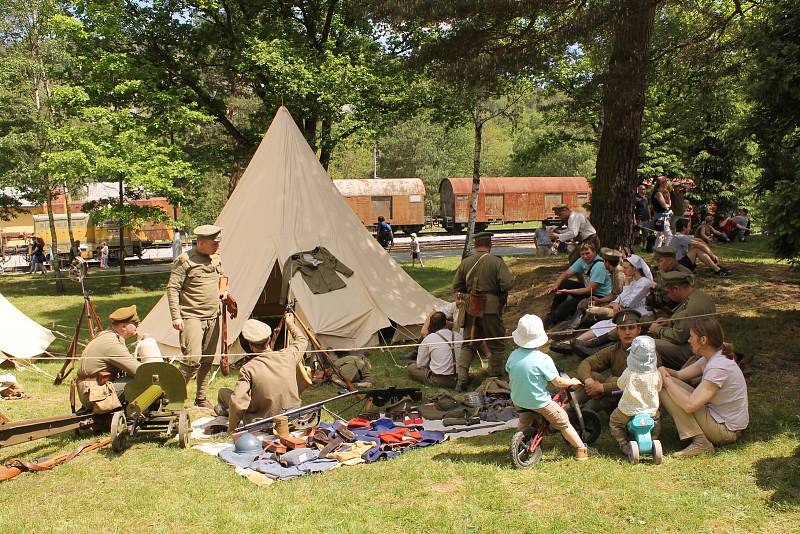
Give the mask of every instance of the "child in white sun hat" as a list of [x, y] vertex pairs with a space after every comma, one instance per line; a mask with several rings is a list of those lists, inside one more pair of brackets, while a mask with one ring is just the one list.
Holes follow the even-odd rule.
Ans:
[[549, 341], [540, 317], [528, 314], [520, 318], [517, 328], [512, 334], [512, 338], [518, 347], [510, 354], [506, 364], [506, 369], [510, 376], [511, 398], [514, 404], [520, 411], [518, 428], [522, 429], [535, 424], [537, 413], [544, 417], [554, 429], [558, 429], [569, 443], [576, 448], [576, 457], [579, 461], [588, 459], [589, 453], [588, 448], [570, 422], [567, 414], [552, 398], [547, 388], [548, 382], [559, 388], [583, 385], [580, 381], [574, 378], [562, 377], [557, 370], [553, 361], [549, 355], [537, 349]]

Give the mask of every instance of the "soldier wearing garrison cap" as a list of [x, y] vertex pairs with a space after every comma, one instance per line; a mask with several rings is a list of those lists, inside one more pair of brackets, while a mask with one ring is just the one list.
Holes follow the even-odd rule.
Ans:
[[298, 363], [302, 362], [308, 344], [307, 338], [302, 329], [297, 326], [293, 314], [287, 313], [285, 317], [285, 325], [293, 341], [288, 347], [277, 351], [272, 351], [269, 347], [271, 329], [266, 323], [252, 319], [247, 321], [242, 331], [242, 336], [257, 355], [241, 367], [238, 380], [233, 389], [221, 388], [218, 393], [218, 404], [214, 411], [219, 415], [227, 415], [229, 419], [228, 431], [233, 432], [241, 423], [247, 424], [255, 420], [272, 416], [301, 405], [297, 374]]
[[[492, 233], [482, 232], [475, 235], [475, 254], [462, 260], [456, 271], [453, 282], [453, 292], [466, 294], [464, 309], [460, 316], [464, 317], [463, 328], [464, 343], [458, 356], [456, 389], [466, 391], [469, 375], [469, 369], [478, 347], [469, 341], [473, 339], [505, 337], [505, 328], [502, 321], [502, 312], [508, 292], [514, 284], [514, 276], [501, 258], [490, 254]], [[491, 352], [487, 355], [490, 363], [490, 376], [500, 376], [504, 373], [505, 361], [505, 342], [501, 339], [487, 340], [487, 346]]]
[[125, 343], [126, 339], [136, 334], [139, 321], [136, 305], [116, 309], [109, 316], [111, 324], [108, 329], [101, 332], [87, 344], [80, 357], [77, 368], [77, 376], [73, 383], [83, 409], [97, 413], [106, 413], [120, 406], [120, 401], [125, 384], [133, 377], [140, 363], [129, 352]]
[[213, 407], [206, 397], [209, 376], [220, 335], [220, 299], [232, 306], [234, 302], [227, 292], [228, 279], [222, 266], [221, 258], [217, 252], [223, 228], [212, 225], [202, 225], [194, 229], [197, 240], [196, 246], [175, 258], [166, 291], [173, 327], [179, 331], [181, 350], [185, 357], [181, 363], [181, 370], [187, 382], [197, 372], [197, 391], [195, 402], [196, 406]]
[[669, 316], [677, 303], [671, 302], [662, 290], [662, 277], [665, 273], [674, 271], [691, 274], [691, 271], [676, 260], [676, 252], [674, 248], [666, 246], [662, 246], [653, 249], [657, 269], [655, 279], [656, 284], [652, 287], [646, 301], [646, 306], [648, 310], [652, 311], [655, 316]]
[[562, 223], [566, 225], [566, 229], [553, 231], [551, 234], [551, 239], [563, 242], [571, 241], [575, 242], [575, 249], [570, 253], [569, 260], [571, 266], [578, 258], [580, 254], [580, 246], [586, 243], [592, 244], [596, 251], [600, 249], [600, 243], [595, 229], [584, 214], [578, 211], [573, 211], [564, 203], [553, 206], [554, 213], [561, 219]]
[[707, 295], [701, 291], [694, 288], [694, 275], [680, 271], [671, 271], [661, 275], [662, 290], [668, 299], [677, 304], [669, 318], [661, 317], [651, 324], [648, 334], [656, 340], [656, 350], [663, 360], [663, 365], [672, 369], [680, 369], [692, 358], [692, 350], [689, 342], [690, 330], [696, 319], [696, 316], [716, 313], [716, 307], [714, 301]]
[[613, 318], [619, 340], [613, 344], [584, 359], [578, 367], [576, 377], [582, 381], [585, 387], [579, 393], [579, 400], [583, 408], [590, 409], [596, 412], [604, 412], [610, 415], [618, 403], [619, 397], [611, 394], [618, 389], [617, 381], [627, 366], [628, 349], [634, 340], [641, 332], [641, 315], [638, 311], [631, 309], [623, 309], [616, 313]]

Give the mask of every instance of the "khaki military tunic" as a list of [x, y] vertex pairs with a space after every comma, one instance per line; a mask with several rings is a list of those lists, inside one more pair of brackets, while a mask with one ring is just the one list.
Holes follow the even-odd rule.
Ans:
[[[714, 301], [702, 291], [694, 289], [683, 302], [679, 304], [671, 316], [672, 321], [666, 325], [651, 325], [649, 335], [656, 340], [656, 350], [663, 360], [664, 366], [674, 369], [680, 369], [691, 356], [692, 352], [689, 342], [690, 330], [695, 320], [694, 316], [706, 314], [715, 313], [716, 309]], [[685, 317], [693, 317], [688, 319], [681, 319]]]
[[295, 323], [288, 327], [294, 341], [288, 347], [278, 351], [267, 351], [251, 360], [240, 369], [239, 378], [233, 389], [223, 388], [218, 392], [218, 400], [229, 412], [229, 431], [233, 431], [242, 422], [246, 424], [258, 419], [269, 417], [300, 406], [301, 402], [297, 382], [297, 364], [302, 360], [308, 344], [306, 336]]
[[173, 262], [171, 274], [167, 285], [166, 292], [171, 316], [173, 320], [192, 318], [209, 319], [216, 317], [219, 313], [219, 278], [225, 274], [219, 253], [209, 256], [200, 253], [194, 248], [182, 254]]
[[[462, 311], [464, 329], [463, 334], [465, 342], [472, 339], [472, 323], [476, 322], [475, 339], [491, 337], [502, 337], [506, 335], [501, 313], [501, 295], [506, 294], [513, 286], [515, 278], [501, 258], [485, 252], [479, 252], [461, 261], [453, 279], [453, 290], [467, 294], [471, 291], [485, 292], [487, 296], [486, 306], [483, 317], [475, 319], [465, 313], [469, 299], [468, 295]], [[490, 375], [495, 376], [502, 376], [505, 365], [505, 340], [491, 340], [486, 343], [491, 351], [490, 364]], [[470, 365], [476, 353], [477, 347], [470, 343], [463, 343], [457, 367], [458, 379], [464, 381], [468, 379]]]
[[[132, 378], [140, 364], [130, 353], [125, 344], [124, 339], [111, 330], [105, 330], [87, 344], [79, 359], [77, 375], [77, 392], [81, 403], [84, 408], [89, 407], [88, 392], [90, 387], [97, 385], [96, 375], [101, 372], [106, 371], [118, 374], [126, 374], [128, 379]], [[117, 395], [121, 395], [125, 380], [117, 381], [118, 387]]]
[[371, 371], [371, 363], [368, 358], [356, 355], [348, 355], [337, 359], [335, 362], [342, 374], [351, 382], [373, 382]]

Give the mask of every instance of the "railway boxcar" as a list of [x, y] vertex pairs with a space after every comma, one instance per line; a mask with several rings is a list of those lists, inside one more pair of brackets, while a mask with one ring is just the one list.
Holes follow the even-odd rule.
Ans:
[[[581, 207], [590, 200], [590, 187], [586, 177], [482, 177], [479, 192], [476, 220], [476, 231], [482, 231], [491, 223], [515, 223], [548, 219], [553, 216], [552, 207], [563, 202], [573, 208]], [[451, 178], [441, 181], [439, 189], [442, 224], [448, 231], [455, 232], [461, 231], [468, 223], [472, 178]]]
[[382, 215], [392, 226], [395, 231], [404, 231], [405, 233], [418, 232], [425, 226], [425, 188], [422, 180], [415, 178], [407, 178], [385, 179], [356, 179], [334, 180], [334, 183], [350, 207], [366, 227], [374, 229], [377, 223], [377, 217]]

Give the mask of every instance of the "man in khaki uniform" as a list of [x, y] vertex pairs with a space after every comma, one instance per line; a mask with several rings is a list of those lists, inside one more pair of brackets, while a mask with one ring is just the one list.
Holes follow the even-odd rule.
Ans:
[[229, 419], [228, 431], [232, 432], [242, 423], [247, 424], [255, 420], [272, 416], [301, 405], [297, 381], [297, 364], [302, 361], [308, 342], [304, 332], [296, 325], [293, 313], [286, 313], [285, 324], [293, 342], [287, 347], [277, 351], [269, 350], [268, 345], [271, 333], [270, 327], [263, 322], [252, 319], [247, 321], [242, 331], [242, 335], [249, 343], [253, 352], [260, 354], [241, 367], [238, 380], [233, 389], [221, 388], [218, 393], [218, 404], [215, 410], [219, 415], [228, 415]]
[[583, 360], [576, 370], [576, 377], [584, 383], [584, 387], [578, 394], [582, 408], [590, 409], [596, 412], [604, 412], [610, 415], [616, 406], [620, 397], [611, 395], [613, 391], [619, 389], [617, 381], [627, 366], [628, 351], [634, 339], [641, 334], [641, 314], [635, 310], [625, 309], [616, 313], [612, 320], [617, 326], [616, 330], [619, 338], [618, 342], [604, 348]]
[[669, 318], [661, 317], [651, 324], [649, 330], [649, 335], [656, 340], [656, 349], [666, 367], [677, 370], [683, 367], [692, 357], [692, 351], [689, 341], [691, 327], [694, 323], [696, 316], [715, 313], [716, 309], [714, 301], [707, 295], [701, 291], [694, 288], [694, 276], [690, 273], [686, 273], [679, 271], [670, 271], [661, 276], [662, 288], [665, 294], [671, 301], [679, 303]]
[[[371, 388], [373, 385], [373, 377], [371, 371], [371, 363], [367, 355], [365, 354], [346, 354], [339, 357], [335, 360], [335, 364], [343, 375], [357, 388]], [[335, 374], [331, 377], [331, 381], [338, 386], [346, 388], [346, 384]]]
[[181, 349], [185, 357], [181, 363], [181, 371], [188, 382], [197, 371], [197, 390], [195, 405], [208, 408], [213, 407], [206, 397], [210, 371], [219, 341], [220, 331], [219, 317], [220, 311], [220, 300], [231, 300], [227, 293], [227, 280], [218, 251], [222, 228], [211, 225], [204, 225], [194, 229], [197, 239], [197, 246], [181, 254], [174, 262], [166, 290], [173, 327], [179, 331]]
[[657, 269], [655, 272], [655, 280], [656, 284], [651, 289], [646, 301], [647, 308], [656, 316], [669, 316], [677, 303], [671, 302], [664, 293], [662, 287], [662, 274], [675, 271], [691, 274], [691, 270], [680, 264], [676, 259], [676, 253], [675, 248], [665, 246], [658, 247], [653, 250]]
[[[468, 341], [474, 339], [502, 337], [506, 335], [502, 319], [502, 311], [508, 291], [513, 287], [514, 277], [501, 258], [490, 254], [492, 245], [491, 241], [492, 233], [484, 232], [475, 235], [474, 244], [475, 253], [461, 262], [454, 276], [453, 291], [466, 294], [465, 309], [469, 309], [469, 302], [473, 295], [485, 295], [486, 301], [483, 317], [471, 317], [468, 313], [461, 314], [464, 318], [463, 331], [464, 343], [458, 357], [456, 390], [466, 391], [469, 377], [469, 368], [478, 347]], [[505, 342], [501, 338], [486, 342], [491, 352], [488, 356], [490, 364], [490, 376], [498, 377], [503, 375], [505, 364]]]
[[124, 340], [135, 335], [139, 321], [136, 305], [120, 308], [109, 315], [111, 323], [109, 328], [101, 332], [87, 344], [80, 357], [75, 381], [78, 397], [84, 410], [90, 410], [96, 413], [104, 413], [119, 407], [125, 385], [134, 375], [140, 364], [129, 352]]

